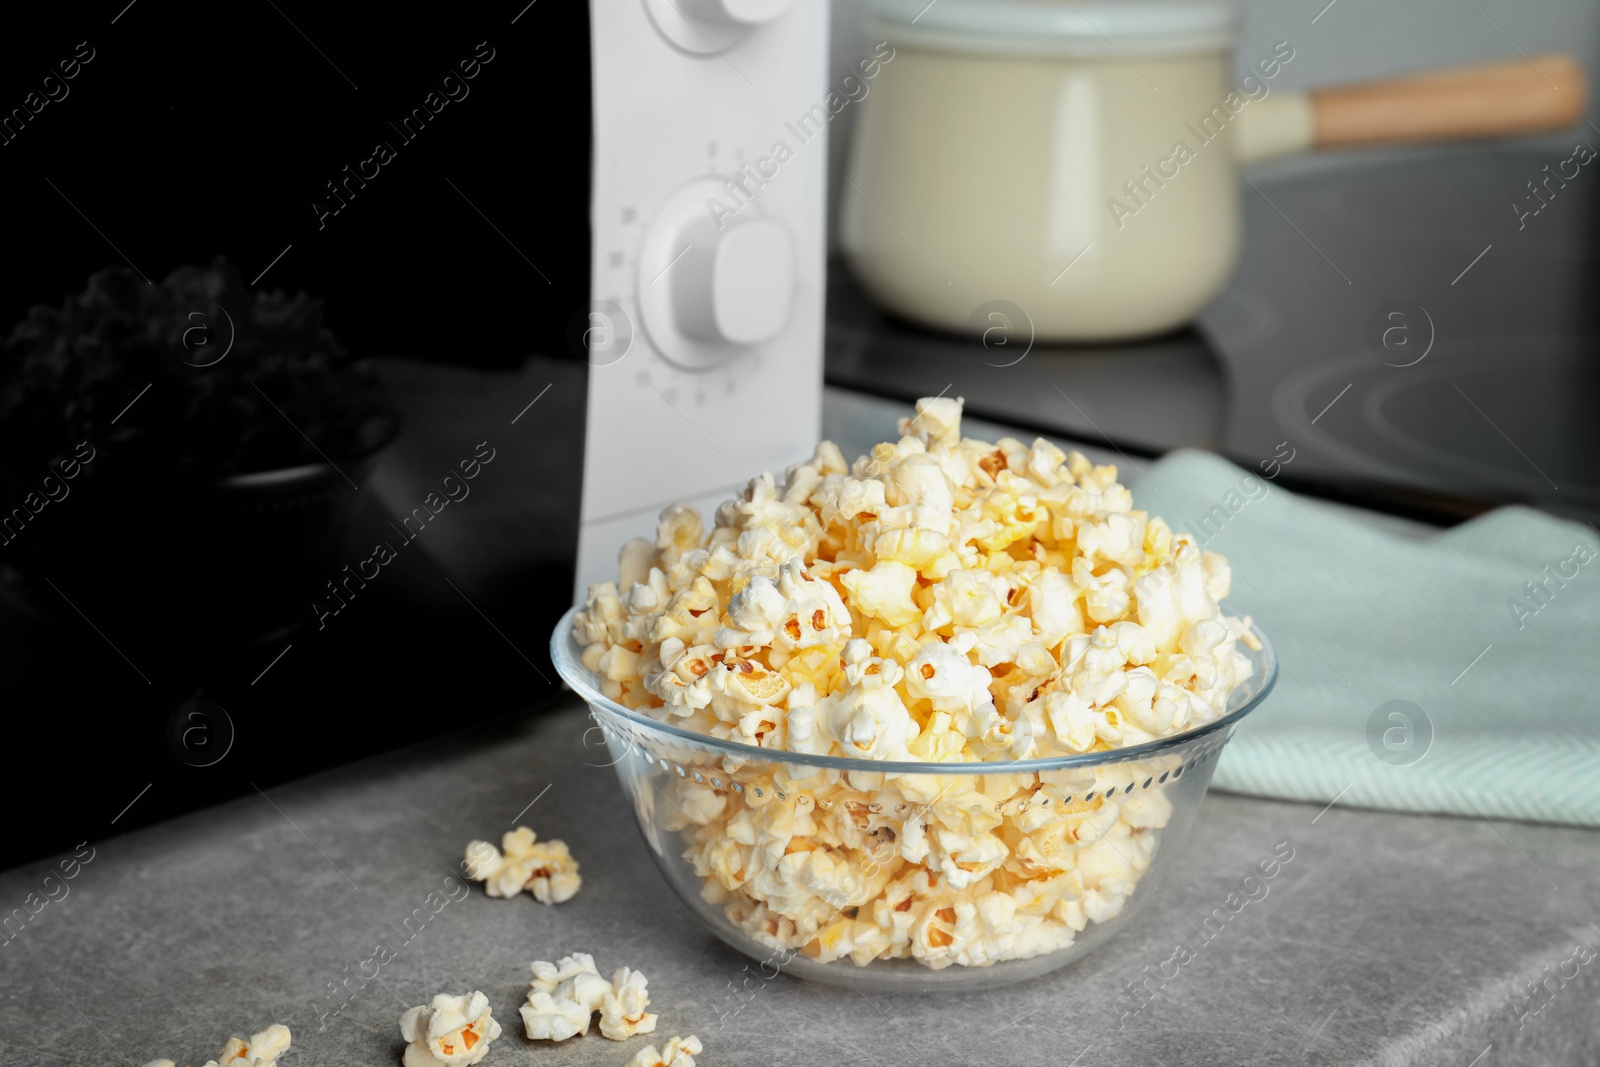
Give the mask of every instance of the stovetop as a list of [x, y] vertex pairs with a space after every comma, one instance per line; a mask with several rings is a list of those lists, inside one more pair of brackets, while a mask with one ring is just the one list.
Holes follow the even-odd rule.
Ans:
[[[1191, 330], [1122, 346], [1029, 345], [1022, 329], [1002, 345], [925, 330], [875, 308], [840, 263], [830, 276], [826, 370], [829, 383], [904, 399], [943, 392], [964, 396], [973, 413], [1138, 454], [1191, 446], [1217, 451], [1250, 470], [1292, 454], [1281, 476], [1304, 491], [1439, 521], [1452, 521], [1501, 504], [1523, 503], [1589, 521], [1600, 519], [1600, 365], [1596, 365], [1597, 178], [1572, 153], [1465, 149], [1379, 162], [1351, 158], [1323, 170], [1245, 184], [1246, 240], [1242, 265], [1231, 286]], [[1527, 182], [1576, 169], [1578, 176], [1539, 186], [1547, 200], [1535, 200]]]

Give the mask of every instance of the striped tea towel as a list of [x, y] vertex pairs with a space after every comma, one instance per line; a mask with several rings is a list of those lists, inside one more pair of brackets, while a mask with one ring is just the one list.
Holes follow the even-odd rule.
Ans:
[[1249, 614], [1274, 643], [1281, 660], [1278, 688], [1239, 728], [1219, 763], [1215, 784], [1220, 789], [1303, 801], [1600, 826], [1600, 539], [1595, 528], [1520, 507], [1505, 507], [1448, 531], [1412, 538], [1285, 490], [1209, 454], [1183, 450], [1123, 475], [1140, 506], [1227, 556], [1234, 572], [1230, 609]]

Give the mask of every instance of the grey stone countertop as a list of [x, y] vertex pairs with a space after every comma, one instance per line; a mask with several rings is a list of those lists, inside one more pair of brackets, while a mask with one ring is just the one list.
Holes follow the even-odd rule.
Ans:
[[[160, 1056], [196, 1066], [217, 1055], [225, 1038], [284, 1022], [295, 1038], [280, 1067], [400, 1063], [399, 1014], [439, 992], [483, 989], [505, 1030], [484, 1065], [622, 1064], [642, 1045], [693, 1032], [706, 1044], [701, 1065], [1050, 1064], [1066, 1067], [1175, 1064], [1437, 1064], [1452, 1067], [1600, 1063], [1600, 915], [1600, 833], [1567, 828], [1307, 806], [1211, 793], [1205, 800], [1181, 859], [1130, 928], [1075, 965], [1023, 985], [980, 994], [864, 995], [767, 973], [714, 938], [677, 901], [655, 868], [599, 738], [576, 699], [552, 714], [523, 716], [354, 765], [100, 843], [86, 827], [85, 863], [66, 856], [0, 873], [0, 920], [19, 913], [0, 938], [0, 1064], [141, 1065]], [[530, 961], [589, 951], [605, 974], [626, 964], [648, 975], [657, 1033], [618, 1044], [594, 1033], [559, 1045], [526, 1042], [516, 1010], [526, 996]], [[453, 881], [467, 840], [497, 837], [518, 822], [569, 843], [582, 864], [583, 891], [563, 906], [493, 898]], [[904, 406], [829, 388], [824, 431], [850, 452], [888, 435]], [[1294, 858], [1208, 942], [1194, 931], [1284, 841]], [[369, 983], [373, 958], [381, 941], [393, 956]], [[1374, 514], [1371, 521], [1413, 536], [1427, 532]], [[968, 432], [994, 437], [1005, 429], [971, 420]], [[1116, 454], [1079, 443], [1098, 462], [1118, 462]], [[44, 879], [66, 861], [75, 877]], [[1180, 942], [1194, 958], [1171, 964]]]
[[[1183, 856], [1130, 929], [1075, 965], [1021, 986], [981, 993], [874, 996], [763, 973], [700, 926], [659, 877], [585, 710], [575, 700], [546, 715], [521, 716], [333, 771], [81, 849], [89, 858], [0, 950], [0, 1063], [141, 1064], [161, 1056], [197, 1065], [216, 1055], [226, 1037], [285, 1022], [295, 1038], [280, 1067], [399, 1063], [398, 1015], [439, 992], [483, 989], [505, 1030], [485, 1064], [622, 1064], [645, 1043], [694, 1032], [705, 1044], [701, 1065], [934, 1064], [1435, 1064], [1465, 1067], [1600, 1061], [1595, 1019], [1600, 963], [1575, 959], [1576, 945], [1600, 946], [1600, 833], [1568, 828], [1370, 812], [1209, 794]], [[605, 973], [625, 964], [646, 973], [659, 1025], [654, 1036], [616, 1044], [593, 1033], [557, 1046], [525, 1041], [516, 1010], [526, 996], [530, 960], [589, 951]], [[453, 881], [469, 838], [494, 838], [518, 822], [567, 841], [582, 863], [583, 891], [563, 906], [492, 898]], [[1207, 943], [1193, 931], [1283, 841], [1294, 858]], [[20, 908], [64, 857], [0, 874], [0, 905]], [[336, 1002], [330, 985], [360, 971], [381, 941], [394, 953], [375, 978]], [[1194, 958], [1161, 974], [1179, 941], [1191, 945]], [[1542, 979], [1547, 992], [1533, 1000], [1527, 987]]]

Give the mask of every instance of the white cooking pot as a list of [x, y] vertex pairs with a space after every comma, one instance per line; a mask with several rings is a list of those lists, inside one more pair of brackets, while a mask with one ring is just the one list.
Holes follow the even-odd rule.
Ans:
[[1298, 52], [1288, 40], [1249, 60], [1249, 75], [1236, 76], [1233, 55], [1239, 14], [1231, 3], [1150, 0], [873, 0], [866, 33], [893, 47], [861, 105], [842, 200], [843, 245], [861, 281], [887, 308], [936, 327], [981, 331], [992, 322], [983, 312], [1004, 301], [1025, 312], [1039, 340], [1084, 341], [1150, 336], [1185, 323], [1221, 291], [1232, 273], [1241, 243], [1238, 163], [1300, 148], [1491, 134], [1566, 126], [1582, 115], [1583, 72], [1560, 56], [1299, 95], [1276, 87]]

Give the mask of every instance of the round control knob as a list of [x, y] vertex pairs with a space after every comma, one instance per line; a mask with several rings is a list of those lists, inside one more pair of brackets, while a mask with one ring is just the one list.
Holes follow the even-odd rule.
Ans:
[[764, 218], [718, 228], [710, 222], [693, 229], [689, 250], [671, 272], [674, 311], [680, 331], [696, 340], [749, 346], [776, 336], [788, 322], [794, 279], [793, 248], [789, 233], [780, 224]]
[[774, 20], [785, 14], [793, 5], [794, 0], [693, 0], [682, 5], [691, 17], [697, 16], [749, 26]]
[[724, 180], [713, 176], [696, 180], [672, 195], [651, 224], [639, 257], [639, 306], [645, 329], [658, 352], [669, 361], [689, 369], [716, 366], [780, 334], [789, 321], [796, 282], [795, 251], [791, 235], [782, 224], [756, 214], [754, 205], [747, 205], [737, 215], [715, 217], [707, 205], [724, 197]]
[[781, 18], [794, 4], [795, 0], [643, 0], [653, 22], [663, 37], [683, 51], [697, 55], [714, 55], [734, 45], [750, 30]]

